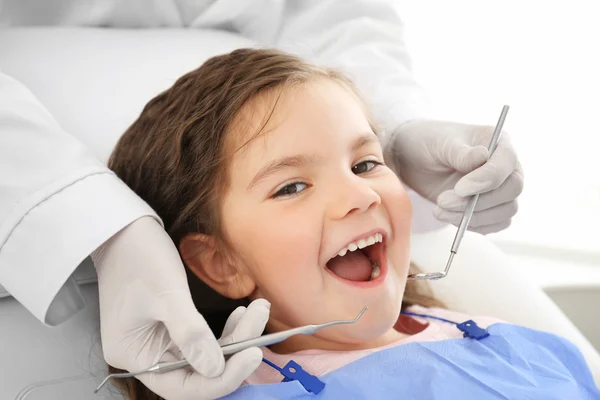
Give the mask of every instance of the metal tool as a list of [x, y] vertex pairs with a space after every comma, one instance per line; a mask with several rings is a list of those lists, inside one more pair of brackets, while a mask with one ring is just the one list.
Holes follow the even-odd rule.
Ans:
[[[222, 346], [223, 355], [230, 355], [241, 351], [251, 347], [262, 347], [281, 342], [292, 336], [301, 334], [306, 335], [312, 334], [321, 329], [332, 326], [346, 324], [352, 324], [358, 321], [368, 308], [366, 305], [357, 316], [352, 320], [342, 320], [314, 325], [307, 325], [283, 331], [265, 335], [255, 338]], [[187, 360], [179, 360], [181, 361], [159, 363], [144, 370], [133, 372], [109, 374], [94, 391], [96, 394], [106, 383], [110, 378], [126, 378], [133, 377], [139, 374], [150, 372], [163, 373], [186, 367], [190, 365]]]
[[[438, 280], [443, 278], [447, 275], [454, 257], [458, 250], [461, 241], [466, 231], [469, 224], [479, 197], [479, 193], [472, 196], [469, 200], [464, 214], [459, 225], [454, 241], [451, 248], [450, 256], [448, 260], [444, 272], [408, 274], [408, 280]], [[504, 105], [499, 119], [492, 136], [488, 149], [491, 157], [499, 142], [501, 135], [504, 122], [509, 109], [509, 105]]]

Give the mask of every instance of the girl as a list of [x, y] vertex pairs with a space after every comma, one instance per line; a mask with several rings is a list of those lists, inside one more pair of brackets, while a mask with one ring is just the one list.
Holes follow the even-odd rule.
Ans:
[[[408, 282], [411, 212], [409, 199], [395, 173], [386, 165], [381, 142], [383, 138], [351, 82], [338, 72], [312, 66], [293, 56], [270, 50], [241, 49], [209, 60], [149, 102], [138, 119], [120, 139], [109, 161], [110, 168], [160, 215], [189, 272], [189, 283], [198, 308], [216, 334], [222, 331], [226, 318], [235, 307], [263, 298], [271, 304], [267, 331], [276, 332], [302, 325], [354, 318], [365, 305], [370, 308], [356, 324], [328, 328], [310, 336], [296, 336], [263, 350], [266, 361], [231, 398], [384, 398], [395, 396], [426, 398], [589, 398], [600, 396], [578, 350], [556, 336], [479, 318], [463, 327], [453, 324], [470, 318], [447, 310], [418, 282]], [[120, 383], [129, 399], [159, 399], [135, 379]], [[307, 371], [307, 378], [285, 382], [279, 368], [294, 359], [297, 372]]]

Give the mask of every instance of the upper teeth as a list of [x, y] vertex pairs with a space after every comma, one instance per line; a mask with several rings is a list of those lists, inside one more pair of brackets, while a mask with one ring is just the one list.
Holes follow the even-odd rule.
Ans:
[[378, 233], [351, 243], [346, 247], [340, 250], [338, 253], [339, 256], [343, 256], [349, 251], [356, 251], [357, 249], [361, 249], [366, 247], [372, 245], [377, 242], [382, 242], [382, 234]]

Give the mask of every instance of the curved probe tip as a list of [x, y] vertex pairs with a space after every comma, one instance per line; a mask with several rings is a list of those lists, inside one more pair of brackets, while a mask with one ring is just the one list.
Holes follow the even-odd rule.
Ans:
[[94, 394], [98, 393], [98, 392], [106, 383], [112, 376], [113, 375], [108, 375], [100, 384], [94, 391]]
[[368, 311], [368, 306], [364, 306], [360, 313], [358, 314], [354, 320], [354, 322], [357, 322], [362, 316], [367, 309]]

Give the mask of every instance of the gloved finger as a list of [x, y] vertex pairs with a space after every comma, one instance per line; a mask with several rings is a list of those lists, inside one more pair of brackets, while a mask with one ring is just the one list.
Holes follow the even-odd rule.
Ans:
[[485, 235], [490, 233], [494, 233], [499, 232], [507, 228], [511, 225], [511, 221], [510, 219], [497, 224], [488, 225], [476, 228], [469, 228], [469, 230]]
[[170, 297], [169, 294], [163, 295], [162, 299], [168, 311], [164, 323], [172, 340], [192, 367], [199, 373], [207, 377], [215, 377], [221, 374], [225, 366], [225, 360], [218, 342], [202, 315], [197, 311], [191, 297], [180, 293], [173, 293]]
[[230, 335], [233, 331], [246, 311], [246, 307], [242, 306], [239, 306], [231, 313], [227, 320], [223, 329], [221, 337], [225, 337]]
[[[156, 373], [147, 373], [138, 375], [137, 378], [148, 388], [165, 399], [184, 400], [206, 400], [219, 398], [227, 395], [239, 388], [245, 379], [252, 374], [261, 363], [263, 355], [259, 348], [253, 347], [233, 355], [227, 362], [223, 372], [220, 376], [209, 378], [192, 371], [188, 367], [160, 374]], [[161, 358], [160, 362], [178, 361], [178, 359], [168, 352]]]
[[467, 174], [458, 181], [455, 187], [457, 195], [464, 197], [487, 192], [496, 189], [516, 170], [518, 163], [516, 152], [510, 143], [508, 138], [504, 135], [501, 139], [495, 151], [484, 165]]
[[250, 376], [258, 367], [262, 361], [263, 355], [261, 348], [254, 347], [242, 351], [232, 356], [228, 361], [224, 372], [221, 377], [207, 381], [204, 389], [206, 393], [211, 393], [216, 398], [222, 397], [232, 392], [241, 386], [244, 380]]
[[220, 345], [224, 345], [241, 341], [257, 337], [261, 335], [264, 330], [269, 317], [270, 309], [270, 303], [265, 299], [256, 299], [249, 305], [233, 330], [227, 335], [224, 334], [218, 341]]
[[[523, 173], [516, 169], [498, 189], [480, 195], [475, 207], [475, 211], [482, 211], [514, 200], [522, 193], [524, 185]], [[455, 190], [447, 190], [439, 195], [437, 199], [437, 206], [444, 210], [449, 211], [464, 212], [470, 197], [461, 197], [457, 195]]]
[[468, 173], [485, 164], [489, 157], [489, 151], [483, 146], [471, 146], [457, 139], [452, 139], [444, 145], [443, 155], [445, 164], [462, 173]]
[[[516, 200], [482, 211], [474, 212], [469, 224], [469, 228], [474, 228], [501, 223], [513, 217], [518, 212], [518, 204]], [[448, 222], [458, 226], [464, 214], [463, 212], [446, 211], [437, 207], [434, 210], [434, 216], [441, 221]]]
[[203, 392], [209, 394], [208, 398], [220, 398], [234, 391], [240, 387], [245, 379], [247, 379], [258, 367], [262, 361], [263, 355], [262, 350], [257, 347], [252, 347], [235, 354], [228, 359], [225, 369], [222, 375], [218, 378], [208, 379], [204, 381]]

